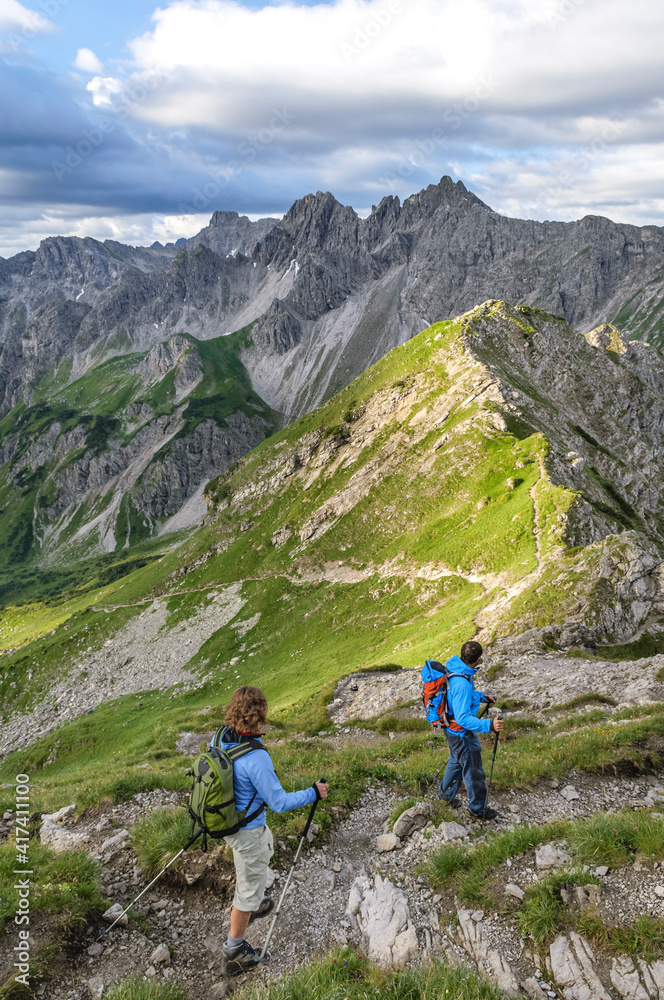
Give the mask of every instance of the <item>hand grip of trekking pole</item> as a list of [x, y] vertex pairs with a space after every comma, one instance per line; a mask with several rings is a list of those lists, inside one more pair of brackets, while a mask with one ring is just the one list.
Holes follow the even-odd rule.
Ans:
[[[318, 803], [319, 799], [318, 794], [316, 789], [316, 798], [312, 805], [309, 815], [306, 822], [302, 837], [302, 842], [306, 838], [316, 810]], [[319, 782], [327, 784], [326, 778], [320, 778]]]

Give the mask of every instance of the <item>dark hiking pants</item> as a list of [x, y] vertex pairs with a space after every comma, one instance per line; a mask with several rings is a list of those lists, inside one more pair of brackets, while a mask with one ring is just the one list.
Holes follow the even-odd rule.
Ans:
[[444, 730], [450, 751], [450, 756], [439, 791], [439, 798], [444, 801], [451, 801], [457, 797], [462, 779], [467, 791], [470, 812], [480, 817], [483, 813], [487, 795], [485, 775], [482, 765], [481, 747], [477, 734], [468, 732], [463, 736]]

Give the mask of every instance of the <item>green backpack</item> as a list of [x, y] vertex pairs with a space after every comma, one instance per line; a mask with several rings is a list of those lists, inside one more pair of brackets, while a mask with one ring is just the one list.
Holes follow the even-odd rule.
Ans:
[[203, 753], [193, 762], [192, 769], [186, 773], [193, 777], [188, 806], [188, 810], [192, 820], [192, 836], [199, 827], [203, 835], [203, 850], [207, 849], [207, 836], [217, 839], [236, 833], [259, 815], [265, 807], [263, 801], [253, 812], [249, 811], [258, 793], [255, 792], [247, 808], [240, 812], [236, 809], [233, 772], [235, 760], [255, 750], [266, 750], [259, 740], [242, 738], [242, 742], [226, 748], [223, 743], [223, 737], [230, 727], [222, 726], [214, 736], [211, 748]]

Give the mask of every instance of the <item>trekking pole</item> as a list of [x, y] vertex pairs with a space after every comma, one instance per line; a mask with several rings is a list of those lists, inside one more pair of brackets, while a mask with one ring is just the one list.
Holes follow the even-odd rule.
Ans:
[[[487, 807], [489, 789], [491, 788], [492, 778], [497, 752], [500, 732], [496, 729], [495, 735], [494, 746], [490, 771], [490, 775], [482, 817], [484, 820]], [[502, 715], [499, 714], [496, 718], [502, 719]]]
[[100, 941], [105, 939], [113, 928], [129, 911], [138, 901], [177, 859], [203, 834], [202, 830], [191, 838], [188, 842], [171, 860], [162, 870], [142, 891], [126, 908], [114, 921], [109, 928], [101, 928], [97, 940]]
[[[319, 800], [318, 796], [312, 805], [304, 830], [280, 897], [262, 949], [260, 955], [260, 962], [264, 961], [266, 954], [268, 945], [278, 917], [296, 865], [315, 813]], [[327, 783], [325, 778], [321, 778], [318, 782], [326, 784]]]

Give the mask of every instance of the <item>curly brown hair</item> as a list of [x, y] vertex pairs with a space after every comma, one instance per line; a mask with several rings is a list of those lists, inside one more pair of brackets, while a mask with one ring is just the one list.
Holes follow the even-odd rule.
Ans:
[[260, 688], [252, 686], [241, 686], [233, 694], [230, 705], [226, 713], [225, 721], [237, 734], [258, 734], [264, 731], [266, 724], [268, 706], [266, 697]]

